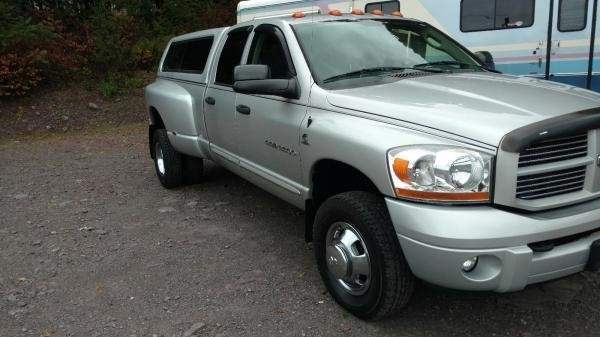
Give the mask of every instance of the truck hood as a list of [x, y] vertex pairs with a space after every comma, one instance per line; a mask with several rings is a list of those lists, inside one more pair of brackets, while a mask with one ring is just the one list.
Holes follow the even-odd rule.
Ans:
[[520, 127], [563, 114], [600, 107], [600, 94], [591, 91], [557, 83], [529, 78], [487, 73], [454, 73], [404, 79], [395, 82], [371, 86], [329, 91], [327, 97], [328, 102], [334, 106], [387, 117], [440, 130], [492, 145], [497, 147], [505, 134]]

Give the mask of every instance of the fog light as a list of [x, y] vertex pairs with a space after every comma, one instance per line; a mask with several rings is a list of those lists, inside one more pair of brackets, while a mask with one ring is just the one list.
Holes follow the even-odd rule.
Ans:
[[472, 271], [476, 268], [478, 261], [478, 257], [474, 257], [472, 258], [467, 260], [463, 262], [462, 267], [461, 267], [464, 272], [468, 273]]

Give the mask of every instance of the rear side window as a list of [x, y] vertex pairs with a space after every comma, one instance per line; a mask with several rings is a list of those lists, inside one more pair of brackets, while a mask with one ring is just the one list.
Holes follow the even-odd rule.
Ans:
[[174, 72], [195, 73], [199, 74], [203, 73], [206, 65], [213, 42], [213, 37], [209, 37], [186, 41], [176, 42], [172, 43], [165, 60], [163, 67], [163, 71]]
[[226, 86], [233, 86], [233, 77], [234, 69], [236, 66], [241, 64], [242, 55], [250, 32], [246, 30], [230, 33], [226, 41], [220, 56], [215, 81], [215, 83]]
[[567, 32], [580, 31], [585, 29], [587, 24], [588, 0], [561, 0], [560, 2], [559, 9], [558, 30], [562, 32]]
[[185, 49], [185, 45], [182, 43], [178, 43], [176, 42], [171, 44], [163, 65], [162, 71], [167, 72], [171, 72], [180, 70], [180, 65], [184, 55]]
[[367, 4], [364, 11], [368, 13], [373, 11], [374, 10], [380, 10], [384, 12], [386, 14], [390, 14], [396, 11], [400, 11], [400, 5], [399, 1], [387, 1], [383, 2], [376, 2]]
[[535, 0], [462, 0], [461, 5], [461, 18], [460, 27], [462, 32], [469, 32], [529, 27], [533, 25], [535, 8]]

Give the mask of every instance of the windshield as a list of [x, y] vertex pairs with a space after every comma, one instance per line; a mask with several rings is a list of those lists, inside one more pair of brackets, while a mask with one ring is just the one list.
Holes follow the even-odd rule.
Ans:
[[482, 66], [477, 62], [455, 42], [431, 26], [418, 22], [399, 20], [337, 20], [293, 25], [293, 28], [302, 47], [317, 83], [328, 83], [349, 78], [376, 76], [395, 71], [413, 70], [435, 72], [470, 71], [482, 70]]

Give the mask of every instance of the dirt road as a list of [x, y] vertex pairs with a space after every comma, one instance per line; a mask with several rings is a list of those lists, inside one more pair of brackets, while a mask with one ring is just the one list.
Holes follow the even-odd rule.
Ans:
[[600, 335], [600, 275], [587, 273], [529, 288], [523, 292], [507, 295], [454, 292], [420, 284], [411, 305], [400, 315], [382, 322], [367, 323], [353, 318], [337, 306], [325, 292], [318, 275], [310, 246], [303, 241], [303, 214], [296, 209], [214, 165], [207, 164], [205, 182], [168, 192], [159, 185], [148, 157], [144, 125], [135, 124], [111, 130], [2, 142], [0, 148], [0, 336], [206, 336], [551, 336]]

